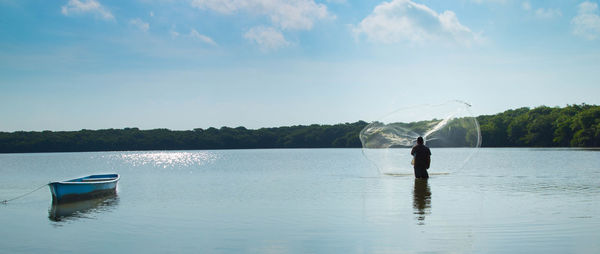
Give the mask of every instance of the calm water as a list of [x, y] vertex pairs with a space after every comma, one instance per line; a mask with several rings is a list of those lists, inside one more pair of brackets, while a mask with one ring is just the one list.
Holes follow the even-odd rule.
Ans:
[[415, 181], [413, 177], [382, 175], [362, 154], [360, 149], [308, 149], [304, 150], [255, 150], [28, 154], [0, 155], [0, 199], [7, 199], [27, 192], [47, 182], [97, 173], [117, 172], [121, 174], [117, 196], [64, 207], [52, 207], [49, 189], [44, 188], [28, 196], [0, 206], [0, 253], [341, 253], [600, 253], [600, 150], [530, 149], [480, 149], [461, 170], [437, 169], [446, 160], [452, 160], [460, 151], [453, 149], [433, 150], [431, 177], [428, 181]]

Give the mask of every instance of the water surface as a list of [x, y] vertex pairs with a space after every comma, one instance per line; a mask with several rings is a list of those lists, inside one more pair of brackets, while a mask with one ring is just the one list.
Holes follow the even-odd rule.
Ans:
[[0, 207], [0, 253], [102, 253], [108, 252], [175, 253], [599, 253], [600, 246], [600, 152], [593, 150], [556, 149], [482, 149], [461, 169], [444, 168], [443, 163], [461, 151], [453, 149], [433, 150], [431, 177], [428, 181], [415, 180], [411, 175], [382, 175], [373, 164], [363, 156], [360, 149], [277, 149], [271, 150], [177, 151], [28, 154], [0, 154], [0, 200], [20, 195], [50, 181], [67, 179], [89, 174], [117, 172], [121, 175], [117, 196], [64, 207], [52, 206], [50, 192], [46, 188]]

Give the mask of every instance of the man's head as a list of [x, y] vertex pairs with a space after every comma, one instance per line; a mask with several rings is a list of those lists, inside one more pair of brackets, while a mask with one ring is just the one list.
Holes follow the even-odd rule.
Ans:
[[420, 136], [417, 138], [417, 144], [423, 144], [424, 142], [423, 138]]

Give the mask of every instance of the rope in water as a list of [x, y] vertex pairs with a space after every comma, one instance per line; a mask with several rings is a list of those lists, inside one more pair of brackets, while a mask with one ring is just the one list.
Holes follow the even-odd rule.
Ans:
[[31, 194], [48, 185], [49, 184], [43, 184], [34, 190], [29, 192], [13, 198], [0, 201], [0, 203], [5, 204], [12, 201], [26, 196]]

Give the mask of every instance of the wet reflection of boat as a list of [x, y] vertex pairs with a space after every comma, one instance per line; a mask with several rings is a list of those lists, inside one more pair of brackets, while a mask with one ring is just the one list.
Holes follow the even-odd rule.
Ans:
[[53, 203], [49, 209], [49, 219], [56, 222], [63, 221], [72, 220], [82, 218], [90, 218], [94, 214], [98, 213], [107, 212], [113, 209], [118, 203], [118, 197], [115, 193], [115, 195], [106, 196], [99, 198], [90, 199], [81, 201], [65, 203]]
[[94, 175], [58, 182], [53, 182], [49, 184], [53, 199], [53, 203], [61, 203], [78, 201], [87, 199], [91, 199], [106, 196], [114, 195], [116, 192], [117, 183], [120, 177], [118, 174], [104, 174], [102, 175]]

